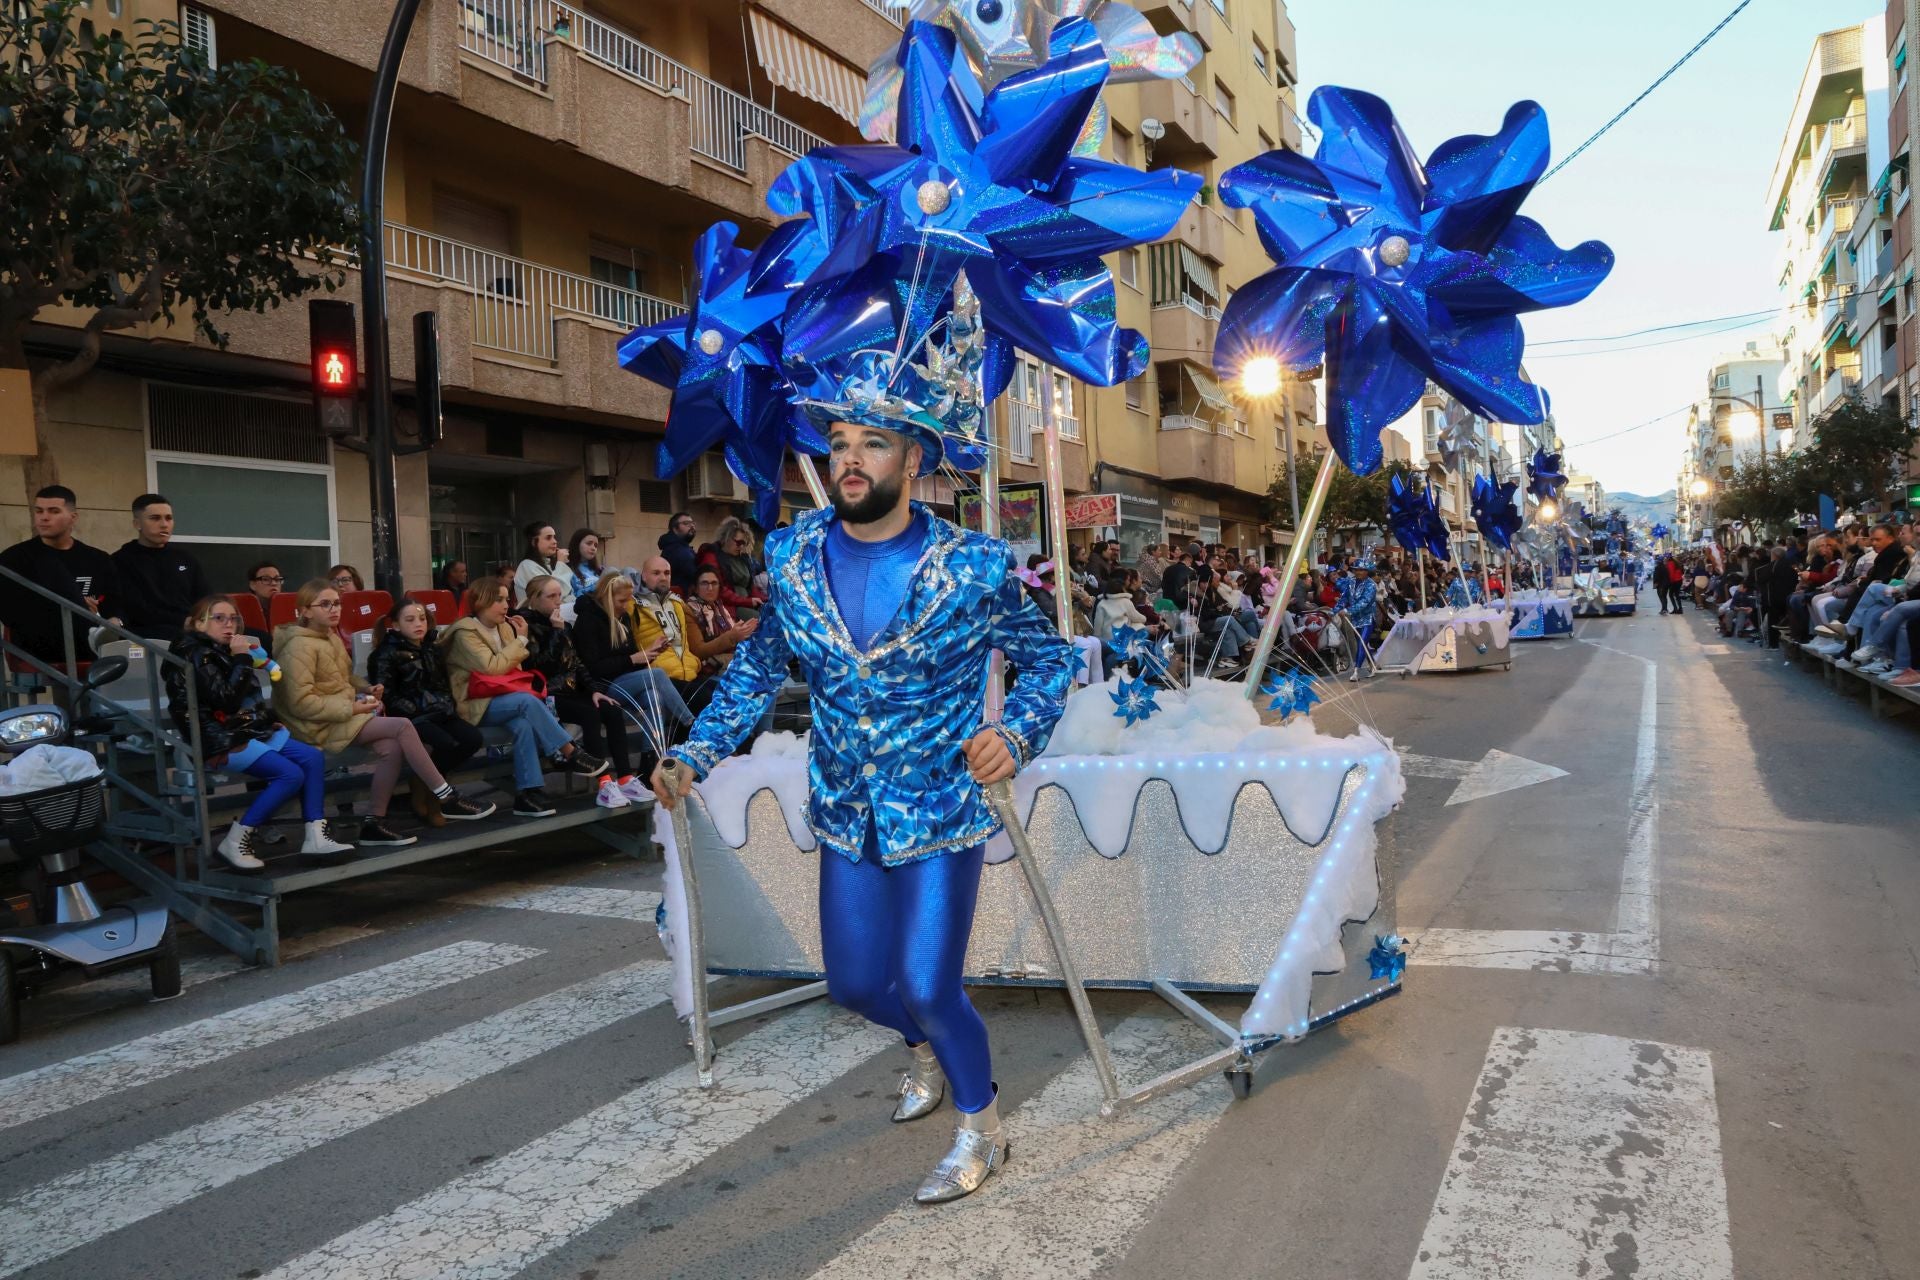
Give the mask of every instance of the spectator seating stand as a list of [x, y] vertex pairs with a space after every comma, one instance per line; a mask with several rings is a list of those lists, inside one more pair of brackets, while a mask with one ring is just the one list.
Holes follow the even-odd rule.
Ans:
[[1900, 687], [1889, 684], [1890, 676], [1867, 675], [1845, 657], [1824, 654], [1807, 645], [1783, 636], [1781, 642], [1791, 661], [1803, 667], [1811, 664], [1818, 668], [1829, 686], [1849, 694], [1856, 694], [1863, 686], [1867, 694], [1870, 710], [1876, 717], [1890, 718], [1900, 716], [1920, 706], [1920, 686]]
[[[196, 714], [187, 716], [192, 732], [181, 734], [169, 714], [162, 672], [180, 661], [165, 644], [154, 644], [0, 568], [0, 575], [49, 600], [67, 616], [78, 614], [95, 630], [97, 651], [127, 656], [129, 672], [97, 695], [94, 712], [113, 714], [112, 731], [76, 736], [75, 744], [99, 753], [108, 782], [109, 816], [104, 837], [87, 848], [94, 862], [167, 905], [174, 914], [249, 962], [272, 965], [279, 960], [279, 906], [284, 897], [302, 890], [380, 874], [394, 868], [578, 830], [634, 857], [652, 856], [650, 804], [608, 810], [594, 804], [595, 789], [569, 776], [555, 790], [555, 816], [520, 820], [511, 816], [510, 732], [499, 728], [482, 729], [483, 739], [494, 750], [448, 779], [471, 794], [475, 781], [496, 784], [500, 812], [484, 821], [418, 829], [416, 845], [363, 851], [344, 863], [318, 865], [297, 855], [299, 815], [291, 809], [276, 820], [260, 853], [269, 866], [262, 874], [242, 875], [226, 867], [211, 847], [247, 804], [257, 783], [241, 774], [195, 767], [201, 757]], [[5, 640], [5, 706], [19, 705], [51, 691], [69, 706], [80, 682], [60, 663], [38, 660]], [[352, 749], [333, 760], [327, 788], [328, 804], [346, 810], [367, 785], [371, 754]], [[385, 593], [363, 592], [352, 615], [356, 621], [385, 613]], [[292, 620], [292, 595], [274, 597], [273, 617], [283, 614]], [[270, 841], [282, 829], [290, 834], [277, 844]]]

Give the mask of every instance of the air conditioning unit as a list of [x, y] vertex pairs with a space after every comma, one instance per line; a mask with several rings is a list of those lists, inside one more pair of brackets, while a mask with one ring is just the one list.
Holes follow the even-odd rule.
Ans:
[[746, 500], [747, 494], [728, 468], [723, 457], [715, 452], [704, 455], [686, 474], [688, 501], [737, 502]]
[[596, 529], [605, 530], [611, 529], [615, 514], [615, 493], [609, 489], [590, 489], [587, 494], [587, 513], [589, 525]]
[[180, 23], [182, 46], [202, 54], [209, 69], [218, 66], [214, 16], [206, 10], [191, 4], [181, 4], [180, 9]]

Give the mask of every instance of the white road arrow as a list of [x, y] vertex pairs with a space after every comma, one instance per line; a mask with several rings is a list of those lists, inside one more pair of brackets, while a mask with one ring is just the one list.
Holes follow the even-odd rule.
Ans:
[[1405, 752], [1401, 754], [1403, 770], [1408, 776], [1460, 780], [1446, 803], [1450, 806], [1567, 776], [1567, 771], [1522, 757], [1490, 749], [1479, 761], [1456, 760]]

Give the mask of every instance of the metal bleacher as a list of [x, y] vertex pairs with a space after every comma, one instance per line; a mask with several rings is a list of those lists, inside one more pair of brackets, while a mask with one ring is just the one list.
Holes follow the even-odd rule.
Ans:
[[[186, 734], [176, 728], [167, 704], [163, 672], [182, 663], [167, 645], [149, 641], [0, 568], [1, 579], [52, 604], [69, 624], [76, 615], [90, 628], [98, 655], [120, 654], [130, 663], [126, 674], [97, 692], [94, 711], [111, 713], [112, 729], [78, 736], [75, 743], [99, 754], [108, 781], [109, 815], [104, 836], [87, 849], [92, 858], [245, 960], [270, 965], [279, 961], [279, 904], [289, 894], [439, 858], [480, 851], [574, 830], [633, 857], [651, 854], [650, 804], [607, 810], [594, 804], [594, 790], [567, 776], [552, 788], [557, 815], [521, 820], [510, 815], [511, 765], [504, 752], [512, 736], [501, 728], [481, 731], [491, 750], [448, 778], [467, 795], [486, 793], [500, 805], [499, 814], [480, 822], [418, 829], [416, 845], [366, 853], [341, 863], [319, 864], [298, 855], [298, 814], [282, 815], [258, 850], [268, 869], [252, 876], [234, 872], [212, 851], [220, 832], [244, 809], [256, 784], [243, 775], [203, 768], [196, 706], [189, 705]], [[7, 638], [0, 641], [5, 657], [4, 706], [52, 697], [71, 705], [87, 665], [69, 650], [62, 662], [32, 657]], [[330, 759], [327, 802], [349, 824], [351, 808], [367, 789], [371, 755], [353, 749]], [[354, 648], [361, 670], [369, 641]], [[396, 804], [393, 815], [405, 825], [406, 811]]]

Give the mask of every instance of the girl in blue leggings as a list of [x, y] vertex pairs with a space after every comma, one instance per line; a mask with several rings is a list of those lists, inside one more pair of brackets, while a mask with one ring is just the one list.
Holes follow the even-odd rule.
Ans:
[[173, 655], [185, 661], [186, 669], [168, 662], [163, 669], [171, 716], [182, 733], [191, 737], [188, 680], [192, 679], [202, 763], [264, 780], [267, 784], [217, 846], [218, 855], [234, 870], [257, 873], [266, 864], [254, 853], [254, 834], [285, 804], [299, 795], [306, 829], [301, 854], [335, 857], [353, 852], [353, 846], [333, 839], [324, 817], [324, 754], [292, 737], [277, 721], [262, 682], [278, 674], [256, 641], [242, 630], [239, 611], [227, 596], [211, 596], [197, 602], [186, 619], [182, 637], [173, 647]]

